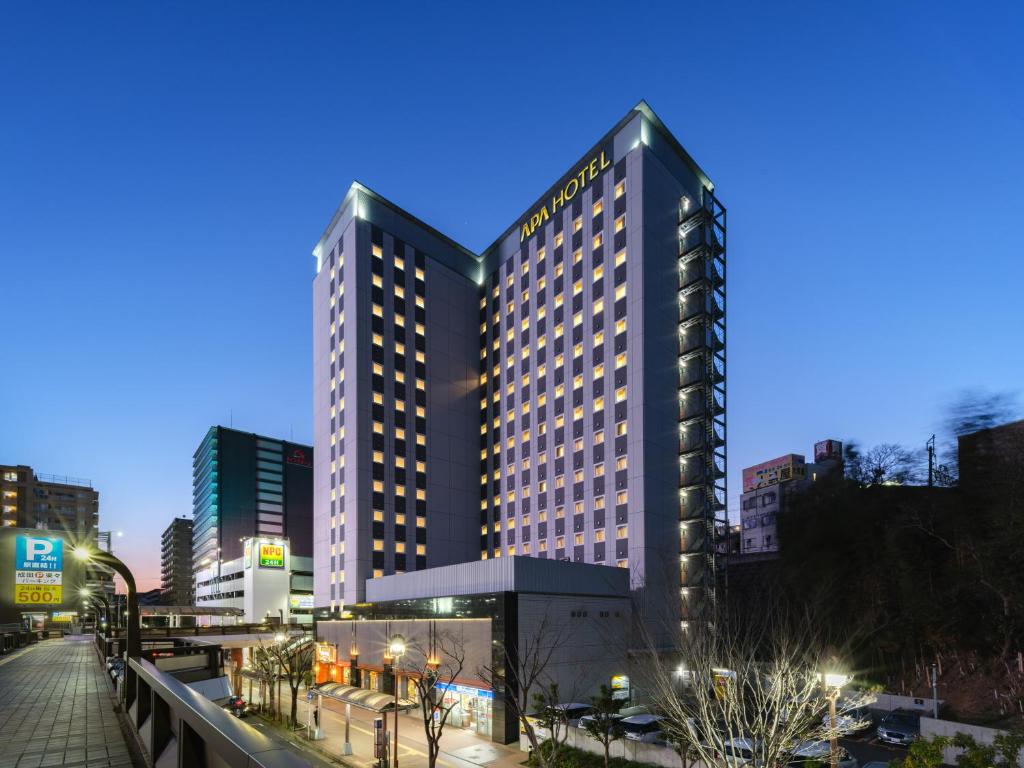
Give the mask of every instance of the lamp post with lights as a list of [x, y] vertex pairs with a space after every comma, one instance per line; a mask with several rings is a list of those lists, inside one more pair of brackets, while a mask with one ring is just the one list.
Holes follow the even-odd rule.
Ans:
[[838, 729], [836, 703], [842, 688], [850, 680], [850, 676], [840, 673], [825, 673], [820, 676], [825, 688], [825, 694], [829, 704], [829, 718], [830, 764], [831, 768], [838, 768], [839, 761], [838, 744]]
[[126, 621], [126, 680], [128, 666], [127, 659], [140, 657], [141, 653], [141, 643], [137, 589], [134, 577], [130, 570], [121, 560], [108, 552], [97, 550], [87, 545], [81, 545], [74, 549], [74, 556], [84, 562], [89, 562], [105, 566], [115, 571], [125, 582], [127, 593], [126, 608], [127, 612]]
[[393, 764], [395, 768], [399, 767], [398, 723], [399, 701], [399, 688], [398, 665], [400, 659], [407, 649], [403, 635], [397, 634], [390, 639], [388, 647], [388, 652], [392, 659], [392, 667], [394, 682], [394, 759]]

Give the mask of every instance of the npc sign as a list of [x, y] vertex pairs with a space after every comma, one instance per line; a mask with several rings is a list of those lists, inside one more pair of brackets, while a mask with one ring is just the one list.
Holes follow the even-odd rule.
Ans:
[[14, 603], [20, 605], [60, 605], [63, 601], [62, 588], [64, 540], [59, 538], [23, 535], [18, 535], [16, 539], [15, 554], [15, 590]]

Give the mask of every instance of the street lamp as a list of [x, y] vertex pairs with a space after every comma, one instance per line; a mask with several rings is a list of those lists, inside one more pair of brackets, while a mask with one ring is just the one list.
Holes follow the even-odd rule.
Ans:
[[406, 644], [403, 636], [399, 634], [395, 634], [389, 642], [388, 651], [393, 660], [392, 665], [395, 692], [394, 709], [395, 732], [394, 737], [394, 768], [398, 768], [399, 762], [398, 727], [399, 693], [398, 663], [401, 657], [406, 652]]
[[830, 763], [831, 768], [838, 768], [839, 761], [838, 746], [838, 728], [836, 706], [836, 702], [842, 687], [848, 683], [851, 678], [847, 675], [841, 673], [832, 672], [819, 675], [826, 689], [825, 694], [829, 704], [829, 721]]
[[[108, 567], [115, 571], [125, 582], [127, 590], [127, 609], [126, 658], [141, 656], [141, 640], [140, 633], [138, 600], [136, 583], [133, 575], [126, 565], [118, 558], [108, 552], [96, 550], [86, 545], [80, 545], [74, 549], [74, 556], [81, 561], [94, 563]], [[129, 666], [126, 660], [126, 671]]]

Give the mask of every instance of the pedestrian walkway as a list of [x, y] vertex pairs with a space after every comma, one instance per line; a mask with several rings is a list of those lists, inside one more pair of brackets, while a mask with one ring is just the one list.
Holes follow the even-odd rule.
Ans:
[[97, 656], [91, 637], [68, 637], [63, 639], [43, 641], [0, 660], [0, 768], [35, 768], [43, 766], [84, 766], [102, 768], [134, 765], [114, 707], [110, 683]]
[[[302, 730], [291, 737], [295, 743], [314, 744], [319, 751], [349, 766], [371, 766], [375, 764], [373, 756], [373, 714], [353, 707], [351, 711], [350, 732], [351, 755], [343, 755], [344, 729], [344, 704], [325, 699], [320, 715], [322, 738], [315, 742], [308, 742]], [[444, 730], [438, 764], [442, 768], [520, 768], [527, 755], [518, 749], [518, 744], [500, 745], [472, 732], [448, 725]], [[418, 710], [400, 716], [399, 739], [399, 762], [401, 768], [427, 768], [426, 740]], [[298, 703], [298, 721], [304, 724], [310, 716], [304, 690]], [[290, 706], [290, 695], [285, 688], [282, 705], [286, 712]], [[388, 727], [390, 731], [393, 722], [389, 714]]]

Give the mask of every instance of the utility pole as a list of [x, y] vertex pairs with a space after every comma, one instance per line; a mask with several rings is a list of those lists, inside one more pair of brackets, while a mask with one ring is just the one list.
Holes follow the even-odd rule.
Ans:
[[933, 434], [926, 444], [926, 448], [928, 457], [928, 477], [927, 484], [929, 488], [934, 486], [935, 449], [935, 435]]

